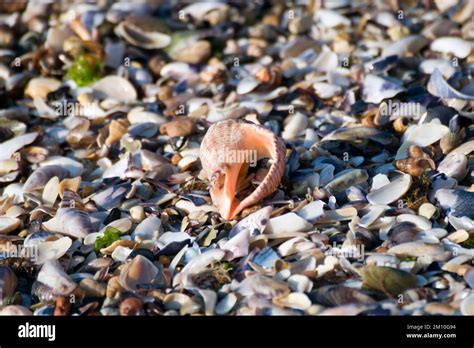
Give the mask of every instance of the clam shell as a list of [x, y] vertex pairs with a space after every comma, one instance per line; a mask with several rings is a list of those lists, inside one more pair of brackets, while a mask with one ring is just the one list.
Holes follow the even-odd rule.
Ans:
[[228, 293], [223, 299], [218, 302], [215, 308], [215, 313], [218, 315], [223, 315], [227, 314], [233, 309], [237, 302], [237, 296], [233, 293]]
[[367, 200], [372, 204], [377, 204], [384, 205], [389, 204], [397, 200], [405, 194], [411, 186], [412, 180], [411, 176], [408, 174], [404, 174], [391, 181], [390, 183], [371, 191], [367, 196]]
[[[165, 33], [167, 30], [162, 22], [150, 17], [128, 17], [126, 20], [118, 24], [115, 28], [115, 34], [121, 37], [131, 44], [146, 49], [158, 49], [166, 47], [171, 43], [171, 36]], [[160, 30], [166, 31], [162, 33]]]
[[415, 145], [420, 147], [424, 147], [432, 144], [438, 141], [444, 136], [449, 133], [449, 128], [443, 125], [434, 123], [424, 123], [426, 124], [414, 125], [408, 128], [403, 137], [403, 143], [399, 148], [395, 157], [395, 161], [401, 159], [408, 157], [407, 151], [410, 146]]
[[56, 260], [62, 257], [69, 250], [72, 245], [72, 241], [69, 237], [64, 237], [58, 239], [54, 241], [45, 241], [38, 244], [38, 256], [34, 263], [39, 265], [43, 264], [49, 260]]
[[471, 43], [458, 37], [442, 37], [433, 41], [430, 46], [430, 50], [445, 53], [450, 53], [459, 58], [464, 59], [470, 54], [471, 50]]
[[155, 265], [150, 261], [146, 258], [138, 254], [134, 259], [123, 268], [120, 274], [119, 278], [119, 282], [122, 287], [127, 290], [133, 292], [137, 290], [139, 286], [150, 284], [157, 276], [159, 272]]
[[33, 142], [37, 137], [39, 133], [33, 132], [29, 133], [15, 137], [9, 140], [5, 141], [0, 144], [0, 161], [2, 161], [10, 159], [12, 155], [23, 147]]
[[162, 230], [162, 225], [161, 221], [158, 217], [154, 216], [149, 216], [140, 223], [135, 229], [132, 234], [132, 238], [136, 241], [149, 240], [158, 240]]
[[0, 266], [0, 305], [4, 305], [4, 301], [6, 303], [14, 293], [17, 286], [18, 280], [15, 274], [10, 267], [6, 266]]
[[7, 234], [15, 230], [19, 227], [21, 226], [21, 220], [17, 218], [10, 217], [4, 216], [0, 216], [0, 234]]
[[372, 74], [368, 74], [365, 78], [363, 84], [363, 88], [362, 95], [365, 102], [369, 103], [373, 103], [377, 104], [381, 102], [385, 99], [394, 97], [401, 92], [406, 90], [398, 84], [378, 76]]
[[55, 216], [51, 219], [43, 223], [43, 225], [47, 230], [68, 235], [77, 238], [85, 238], [88, 234], [93, 232], [93, 227], [89, 216], [86, 212], [73, 208], [59, 208]]
[[137, 98], [137, 93], [133, 85], [129, 81], [124, 78], [117, 76], [113, 75], [109, 75], [104, 77], [98, 81], [93, 84], [92, 87], [99, 98], [105, 99], [106, 98], [112, 99], [124, 103], [129, 103], [134, 102]]
[[43, 265], [39, 273], [38, 272], [37, 280], [52, 289], [54, 294], [60, 296], [66, 296], [70, 294], [75, 289], [77, 285], [69, 276], [64, 270], [61, 266], [59, 262], [55, 260], [47, 260]]
[[41, 167], [35, 170], [28, 178], [23, 187], [23, 192], [29, 193], [39, 189], [43, 189], [46, 185], [53, 177], [57, 177], [60, 181], [61, 180], [69, 175], [69, 172], [65, 170], [62, 166], [56, 165], [49, 165], [47, 166]]
[[474, 100], [474, 96], [472, 92], [468, 94], [457, 90], [450, 85], [444, 79], [442, 74], [437, 67], [431, 75], [427, 88], [430, 93], [438, 97], [445, 98], [449, 98], [465, 100]]
[[288, 213], [283, 215], [270, 219], [263, 233], [270, 234], [277, 234], [284, 233], [301, 232], [310, 231], [314, 226], [301, 217], [294, 213]]

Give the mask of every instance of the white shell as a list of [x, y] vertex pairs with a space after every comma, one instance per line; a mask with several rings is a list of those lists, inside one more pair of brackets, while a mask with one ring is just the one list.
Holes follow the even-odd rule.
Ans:
[[416, 145], [422, 147], [424, 147], [432, 144], [439, 140], [444, 136], [449, 133], [449, 128], [445, 126], [440, 124], [430, 123], [426, 123], [418, 125], [414, 125], [408, 128], [403, 137], [403, 143], [399, 148], [396, 155], [395, 160], [406, 158], [408, 156], [407, 153], [408, 148], [412, 145]]
[[467, 57], [470, 53], [472, 48], [470, 42], [467, 41], [458, 37], [442, 37], [435, 40], [431, 43], [430, 50], [445, 53], [450, 53], [454, 55], [459, 58], [463, 59]]
[[21, 224], [21, 220], [20, 219], [6, 216], [0, 216], [0, 234], [6, 234], [11, 232], [18, 228]]
[[409, 174], [404, 174], [391, 181], [390, 183], [370, 192], [367, 196], [367, 200], [372, 204], [389, 204], [395, 201], [401, 197], [407, 192], [411, 185], [412, 179]]
[[400, 86], [395, 83], [381, 77], [371, 74], [367, 74], [363, 82], [363, 90], [362, 94], [365, 102], [378, 104], [384, 99], [393, 97], [406, 90], [401, 86]]
[[429, 75], [433, 73], [435, 69], [441, 70], [440, 71], [444, 77], [448, 79], [455, 73], [456, 69], [455, 69], [450, 61], [442, 59], [425, 59], [427, 60], [422, 60], [422, 61], [419, 67], [420, 71], [424, 73]]
[[237, 296], [233, 293], [228, 293], [223, 299], [219, 301], [215, 308], [215, 313], [218, 315], [224, 315], [230, 312], [237, 302]]
[[67, 170], [70, 174], [71, 177], [75, 177], [79, 176], [83, 173], [84, 169], [84, 168], [83, 164], [75, 160], [68, 157], [62, 156], [50, 156], [44, 161], [40, 163], [40, 166], [54, 165], [58, 165], [62, 167]]
[[38, 256], [34, 263], [39, 265], [43, 264], [49, 260], [56, 260], [62, 257], [69, 249], [72, 245], [72, 240], [68, 237], [64, 237], [53, 241], [44, 241], [38, 245]]
[[132, 234], [132, 238], [136, 241], [151, 240], [157, 240], [159, 237], [162, 230], [162, 224], [160, 219], [156, 216], [152, 215], [143, 220], [135, 229]]
[[93, 84], [92, 87], [101, 99], [113, 99], [119, 102], [127, 103], [131, 103], [137, 99], [137, 93], [133, 85], [129, 81], [124, 78], [117, 76], [113, 75], [109, 75], [101, 79]]
[[62, 295], [62, 296], [70, 294], [77, 286], [74, 282], [64, 270], [61, 266], [58, 261], [54, 260], [49, 260], [45, 262], [37, 276], [38, 281], [53, 289], [53, 292], [57, 295]]
[[289, 213], [270, 219], [263, 233], [270, 234], [277, 234], [287, 232], [289, 233], [294, 232], [302, 232], [311, 230], [313, 227], [313, 225], [294, 213]]
[[313, 223], [319, 219], [320, 218], [324, 216], [324, 202], [320, 200], [318, 200], [310, 203], [305, 206], [301, 209], [296, 212], [297, 215], [301, 217], [307, 221], [311, 223]]
[[463, 300], [462, 301], [460, 306], [460, 310], [463, 315], [474, 315], [474, 294], [471, 294]]
[[35, 132], [31, 132], [33, 133], [29, 133], [15, 137], [4, 142], [0, 144], [0, 160], [5, 160], [10, 159], [13, 154], [20, 149], [34, 141], [39, 134]]

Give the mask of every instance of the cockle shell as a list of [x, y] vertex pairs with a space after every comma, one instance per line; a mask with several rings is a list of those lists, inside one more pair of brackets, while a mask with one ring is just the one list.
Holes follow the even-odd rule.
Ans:
[[[227, 219], [231, 219], [245, 208], [258, 202], [272, 193], [279, 184], [285, 168], [285, 145], [273, 132], [261, 126], [248, 122], [233, 120], [227, 120], [215, 124], [210, 127], [203, 140], [200, 150], [200, 158], [204, 172], [211, 182], [210, 194], [214, 203], [223, 217]], [[242, 173], [251, 163], [245, 163], [245, 159], [252, 158], [256, 161], [269, 156], [271, 162], [271, 166], [265, 178], [255, 190], [247, 197], [241, 201], [234, 198], [236, 188]], [[232, 163], [232, 156], [237, 163]]]

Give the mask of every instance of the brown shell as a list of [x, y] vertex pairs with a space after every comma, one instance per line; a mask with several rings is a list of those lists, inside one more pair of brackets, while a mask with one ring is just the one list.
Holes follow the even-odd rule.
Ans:
[[264, 198], [273, 193], [279, 184], [283, 175], [285, 164], [285, 158], [286, 148], [282, 140], [277, 137], [273, 132], [266, 128], [256, 124], [245, 121], [233, 120], [226, 120], [214, 124], [210, 127], [203, 139], [200, 150], [200, 157], [203, 169], [208, 179], [225, 164], [219, 162], [219, 157], [222, 149], [235, 150], [257, 150], [258, 158], [262, 158], [267, 157], [271, 159], [271, 165], [267, 175], [257, 188], [247, 197], [241, 201], [234, 212], [234, 216], [247, 207], [259, 202]]

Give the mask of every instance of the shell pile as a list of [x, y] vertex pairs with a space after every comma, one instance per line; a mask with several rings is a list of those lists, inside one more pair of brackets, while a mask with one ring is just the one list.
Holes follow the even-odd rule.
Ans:
[[449, 315], [474, 315], [474, 6], [472, 0], [384, 1], [315, 0], [299, 1], [60, 1], [0, 1], [0, 315]]

